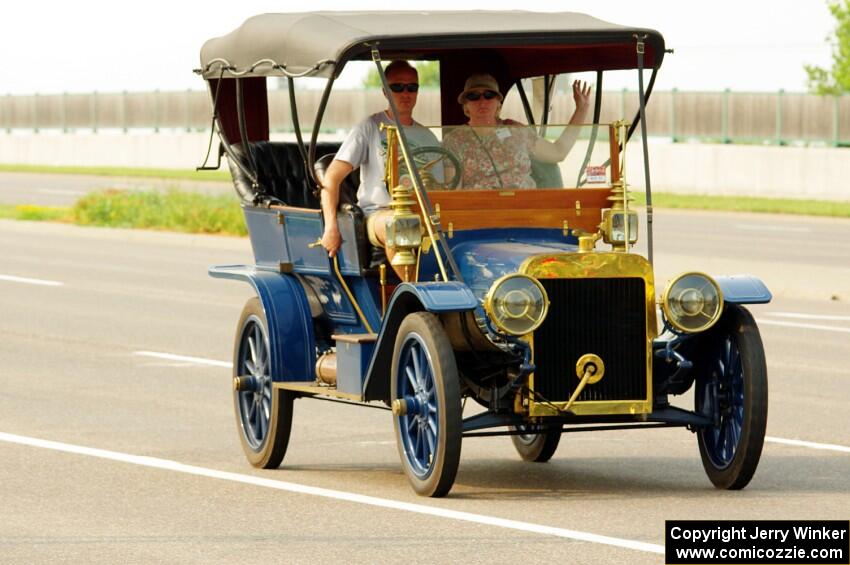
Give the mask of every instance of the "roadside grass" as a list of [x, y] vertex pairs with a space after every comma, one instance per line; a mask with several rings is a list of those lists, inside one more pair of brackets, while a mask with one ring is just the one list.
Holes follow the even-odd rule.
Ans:
[[0, 219], [6, 219], [36, 221], [48, 221], [72, 223], [74, 220], [72, 214], [72, 209], [67, 207], [50, 207], [25, 204], [27, 205], [0, 205]]
[[78, 201], [70, 210], [74, 223], [86, 226], [151, 229], [191, 233], [218, 234], [244, 236], [247, 231], [238, 201], [233, 195], [203, 195], [172, 190], [160, 192], [108, 190], [89, 194]]
[[[65, 222], [88, 226], [148, 229], [182, 232], [243, 236], [248, 234], [238, 200], [233, 194], [207, 195], [180, 191], [173, 189], [162, 191], [127, 191], [115, 189], [90, 193], [77, 201], [73, 207], [49, 207], [34, 205], [0, 205], [0, 219]], [[740, 197], [727, 197], [655, 193], [653, 197], [654, 206], [659, 209], [699, 209], [703, 210], [790, 214], [850, 218], [850, 202], [836, 202]], [[645, 204], [643, 194], [633, 193], [638, 205]]]
[[[695, 195], [683, 195], [667, 193], [653, 193], [653, 207], [658, 208], [682, 209], [783, 214], [835, 217], [850, 218], [850, 201], [839, 202], [812, 200], [725, 196]], [[645, 195], [634, 190], [635, 203], [645, 206]]]
[[14, 172], [56, 174], [67, 174], [114, 177], [130, 177], [208, 181], [231, 181], [231, 175], [225, 166], [222, 170], [208, 171], [198, 171], [179, 169], [158, 169], [114, 167], [87, 167], [65, 166], [26, 165], [18, 164], [0, 164], [0, 172]]

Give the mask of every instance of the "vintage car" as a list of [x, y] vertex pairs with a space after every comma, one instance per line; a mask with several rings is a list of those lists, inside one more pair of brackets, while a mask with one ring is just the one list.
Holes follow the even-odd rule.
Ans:
[[[255, 290], [238, 321], [233, 358], [233, 394], [238, 432], [249, 463], [260, 468], [278, 468], [288, 449], [295, 399], [321, 398], [390, 410], [402, 466], [417, 494], [443, 497], [455, 482], [464, 437], [509, 435], [521, 459], [537, 463], [551, 459], [564, 432], [679, 426], [695, 432], [705, 472], [717, 488], [741, 489], [752, 479], [761, 454], [767, 419], [767, 370], [760, 334], [744, 303], [768, 303], [772, 294], [753, 276], [713, 276], [691, 271], [677, 276], [658, 294], [653, 270], [652, 213], [646, 127], [641, 128], [646, 198], [647, 256], [636, 253], [639, 220], [626, 183], [625, 145], [638, 124], [645, 123], [645, 105], [665, 53], [665, 42], [657, 31], [611, 24], [577, 13], [483, 12], [328, 12], [260, 15], [202, 47], [200, 75], [207, 80], [221, 155], [226, 155], [249, 231], [256, 264], [211, 267], [212, 277], [243, 280]], [[335, 81], [346, 65], [360, 60], [376, 67], [386, 92], [390, 91], [381, 63], [392, 59], [439, 62], [441, 125], [431, 128], [435, 144], [412, 145], [410, 127], [387, 127], [386, 179], [394, 215], [388, 225], [388, 246], [396, 252], [388, 269], [383, 251], [366, 240], [363, 211], [357, 206], [357, 172], [344, 181], [338, 215], [344, 245], [333, 259], [321, 245], [323, 222], [318, 196], [323, 172], [341, 143], [324, 138], [322, 122]], [[483, 69], [495, 76], [505, 96], [512, 90], [521, 99], [527, 125], [496, 128], [497, 136], [534, 135], [549, 139], [565, 127], [578, 128], [569, 157], [561, 166], [534, 162], [533, 181], [523, 186], [459, 181], [469, 164], [455, 142], [469, 127], [456, 100], [468, 75]], [[558, 75], [589, 72], [594, 79], [595, 107], [590, 124], [561, 126], [548, 123], [551, 89]], [[600, 123], [603, 76], [610, 71], [634, 73], [640, 101], [634, 119]], [[270, 141], [269, 76], [287, 84], [294, 141]], [[295, 94], [297, 81], [327, 79], [308, 140], [302, 134]], [[694, 389], [693, 410], [672, 405], [670, 399]], [[538, 88], [530, 103], [524, 84]]]

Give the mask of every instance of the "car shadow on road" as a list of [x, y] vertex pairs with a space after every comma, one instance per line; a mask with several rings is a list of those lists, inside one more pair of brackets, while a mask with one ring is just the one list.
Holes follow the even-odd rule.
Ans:
[[[463, 461], [451, 494], [452, 498], [507, 499], [515, 498], [532, 499], [537, 497], [573, 499], [609, 497], [652, 498], [662, 496], [716, 496], [718, 492], [705, 475], [698, 454], [692, 458], [668, 457], [556, 458], [545, 464], [506, 460], [488, 461], [481, 459]], [[820, 454], [811, 456], [770, 454], [763, 457], [752, 481], [743, 492], [745, 497], [772, 497], [777, 494], [826, 493], [847, 494], [850, 490], [850, 457], [838, 455]]]

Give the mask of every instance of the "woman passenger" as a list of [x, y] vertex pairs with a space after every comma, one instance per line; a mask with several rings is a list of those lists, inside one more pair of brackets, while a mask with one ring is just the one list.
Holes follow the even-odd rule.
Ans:
[[[470, 127], [459, 127], [447, 133], [443, 145], [460, 159], [463, 169], [460, 188], [536, 188], [531, 175], [532, 159], [549, 163], [558, 163], [564, 159], [576, 141], [578, 128], [566, 128], [556, 141], [551, 142], [539, 137], [532, 127], [514, 127], [523, 125], [515, 121], [501, 119], [499, 115], [503, 98], [496, 79], [488, 74], [473, 74], [466, 80], [464, 90], [458, 97], [458, 101], [462, 106]], [[568, 123], [572, 125], [585, 123], [590, 106], [591, 87], [576, 80], [573, 84], [573, 93], [576, 109]]]

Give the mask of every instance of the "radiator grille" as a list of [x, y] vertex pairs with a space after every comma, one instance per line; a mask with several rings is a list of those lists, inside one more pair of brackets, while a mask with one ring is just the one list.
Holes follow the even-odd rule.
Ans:
[[644, 280], [639, 278], [588, 278], [584, 279], [540, 279], [550, 298], [550, 308], [547, 318], [534, 334], [534, 390], [550, 401], [567, 401], [579, 382], [574, 370], [578, 359], [586, 353], [595, 353], [605, 362], [605, 377], [596, 384], [587, 385], [577, 400], [581, 401], [604, 400], [637, 400], [646, 398], [646, 304]]

